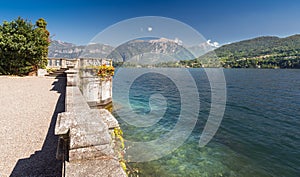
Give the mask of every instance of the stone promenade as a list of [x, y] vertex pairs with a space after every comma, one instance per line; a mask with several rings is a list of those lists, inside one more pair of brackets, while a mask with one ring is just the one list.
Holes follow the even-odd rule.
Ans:
[[0, 79], [0, 162], [0, 176], [62, 176], [62, 162], [55, 159], [55, 156], [58, 138], [54, 134], [54, 130], [57, 114], [64, 111], [64, 100], [65, 78], [58, 78], [58, 79], [47, 77], [13, 77], [1, 76]]

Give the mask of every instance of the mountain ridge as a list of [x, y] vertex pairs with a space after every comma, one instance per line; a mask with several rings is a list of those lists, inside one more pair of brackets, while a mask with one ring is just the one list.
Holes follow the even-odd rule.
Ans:
[[[186, 49], [183, 45], [182, 41], [178, 39], [173, 40], [165, 38], [160, 38], [156, 39], [146, 40], [138, 39], [132, 40], [125, 43], [115, 48], [104, 44], [99, 44], [95, 43], [84, 46], [76, 46], [75, 44], [53, 40], [49, 48], [49, 58], [77, 58], [81, 57], [100, 58], [111, 58], [115, 61], [123, 62], [128, 60], [137, 55], [148, 53], [156, 54], [169, 55], [172, 57], [176, 57], [178, 61], [181, 57], [187, 59], [192, 59], [196, 57], [195, 55], [199, 56], [204, 54], [206, 52], [215, 49], [216, 47], [211, 45], [209, 42], [203, 42], [197, 46], [193, 46]], [[201, 50], [198, 49], [201, 48]]]
[[[107, 57], [112, 58], [114, 62], [122, 62], [129, 61], [129, 59], [134, 58], [132, 61], [152, 65], [159, 66], [159, 62], [164, 66], [189, 67], [213, 67], [236, 68], [300, 68], [300, 34], [293, 35], [281, 38], [276, 36], [263, 36], [223, 45], [217, 48], [210, 47], [208, 42], [203, 44], [199, 44], [204, 50], [200, 51], [201, 57], [195, 57], [191, 52], [192, 48], [184, 48], [180, 42], [169, 39], [141, 40], [133, 40], [121, 45], [116, 48], [101, 44], [94, 44], [86, 46], [77, 46], [71, 43], [55, 42], [49, 48], [49, 57], [73, 58], [86, 57]], [[159, 61], [157, 58], [152, 60], [154, 61], [149, 63], [140, 57], [145, 53], [151, 53], [155, 55], [167, 55], [180, 61], [180, 62], [167, 59], [163, 62]]]
[[300, 34], [296, 34], [291, 36], [281, 38], [276, 36], [262, 36], [233, 43], [224, 45], [194, 60], [189, 61], [186, 65], [188, 66], [192, 66], [192, 63], [197, 63], [202, 65], [202, 67], [214, 67], [237, 68], [300, 68]]

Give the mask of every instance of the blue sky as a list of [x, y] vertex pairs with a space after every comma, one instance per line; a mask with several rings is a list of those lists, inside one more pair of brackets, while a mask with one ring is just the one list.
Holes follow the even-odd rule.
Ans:
[[33, 22], [42, 16], [48, 23], [48, 29], [53, 36], [53, 39], [60, 40], [77, 44], [87, 44], [93, 37], [106, 28], [122, 20], [135, 17], [144, 16], [161, 16], [173, 18], [189, 25], [197, 30], [207, 39], [218, 42], [222, 44], [265, 35], [273, 35], [282, 37], [300, 33], [300, 1], [294, 0], [251, 0], [246, 1], [240, 0], [213, 0], [205, 1], [197, 0], [193, 1], [185, 0], [151, 0], [146, 1], [140, 0], [101, 0], [89, 1], [51, 0], [53, 1], [43, 0], [36, 1], [30, 0], [22, 1], [24, 0], [9, 1], [5, 0], [0, 2], [0, 21], [10, 21], [20, 16]]

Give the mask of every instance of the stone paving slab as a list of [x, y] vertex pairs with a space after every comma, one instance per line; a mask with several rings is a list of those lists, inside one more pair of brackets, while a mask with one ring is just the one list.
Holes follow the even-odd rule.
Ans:
[[126, 175], [124, 171], [120, 167], [120, 165], [117, 159], [110, 158], [112, 159], [99, 159], [80, 161], [68, 163], [67, 161], [66, 165], [66, 169], [67, 173], [66, 177], [117, 177], [126, 177]]

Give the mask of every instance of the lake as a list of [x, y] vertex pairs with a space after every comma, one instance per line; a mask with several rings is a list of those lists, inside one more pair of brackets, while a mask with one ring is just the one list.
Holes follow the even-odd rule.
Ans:
[[[203, 176], [254, 177], [276, 176], [299, 177], [300, 171], [300, 70], [244, 69], [223, 69], [226, 81], [227, 99], [224, 115], [220, 127], [211, 141], [205, 147], [199, 147], [199, 139], [209, 115], [211, 107], [211, 90], [209, 81], [204, 69], [127, 69], [123, 68], [116, 71], [113, 89], [114, 114], [120, 123], [126, 142], [146, 142], [164, 138], [165, 135], [172, 136], [176, 132], [171, 130], [176, 128], [178, 122], [182, 119], [188, 120], [196, 118], [195, 124], [187, 124], [188, 128], [182, 132], [191, 131], [180, 145], [158, 159], [149, 161], [143, 161], [143, 157], [138, 153], [134, 154], [142, 160], [138, 163], [131, 162], [130, 167], [139, 169], [141, 176], [155, 176], [172, 177], [187, 176], [194, 177]], [[140, 118], [142, 122], [150, 123], [143, 126], [132, 125], [131, 122]], [[154, 156], [159, 152], [163, 152], [159, 145], [155, 152], [151, 152]], [[193, 82], [196, 86], [197, 93], [191, 93]], [[194, 109], [198, 98], [200, 105], [199, 111]], [[190, 74], [192, 81], [183, 76], [186, 72]], [[135, 146], [129, 145], [128, 151]], [[146, 153], [142, 149], [136, 152]], [[186, 98], [191, 103], [185, 103]], [[160, 118], [155, 120], [155, 115]], [[161, 74], [162, 70], [167, 74]], [[184, 108], [182, 104], [188, 104]], [[180, 117], [183, 113], [185, 117]], [[153, 119], [155, 122], [148, 121]], [[145, 151], [149, 151], [146, 147]]]

